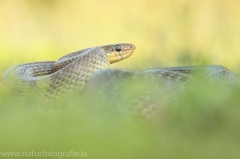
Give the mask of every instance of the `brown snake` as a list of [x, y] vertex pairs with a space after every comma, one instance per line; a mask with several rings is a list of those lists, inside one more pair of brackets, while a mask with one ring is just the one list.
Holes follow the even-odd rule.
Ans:
[[[18, 94], [38, 93], [42, 96], [52, 99], [62, 94], [66, 94], [75, 90], [82, 91], [85, 87], [89, 90], [95, 91], [100, 86], [112, 94], [114, 94], [114, 90], [119, 89], [118, 82], [125, 82], [126, 85], [132, 80], [136, 79], [138, 80], [144, 78], [150, 83], [153, 81], [165, 81], [165, 85], [170, 86], [181, 83], [181, 85], [185, 83], [193, 76], [201, 77], [212, 82], [220, 80], [230, 84], [234, 83], [238, 80], [233, 73], [223, 66], [212, 65], [204, 66], [194, 66], [172, 67], [152, 69], [137, 71], [129, 71], [109, 69], [108, 70], [109, 64], [125, 59], [130, 56], [131, 56], [135, 49], [135, 46], [131, 44], [115, 44], [113, 45], [109, 45], [85, 49], [68, 54], [56, 61], [40, 62], [28, 63], [14, 66], [8, 69], [4, 75], [3, 82], [8, 88]], [[156, 87], [156, 91], [161, 91], [161, 88]]]
[[131, 44], [113, 44], [99, 47], [95, 47], [81, 50], [67, 55], [61, 58], [57, 61], [38, 62], [22, 64], [14, 66], [8, 69], [5, 74], [3, 78], [3, 84], [7, 86], [11, 90], [18, 94], [39, 93], [43, 96], [49, 98], [54, 98], [61, 94], [65, 94], [74, 90], [82, 90], [92, 74], [97, 71], [108, 68], [110, 64], [124, 59], [132, 55], [135, 49], [135, 46]]

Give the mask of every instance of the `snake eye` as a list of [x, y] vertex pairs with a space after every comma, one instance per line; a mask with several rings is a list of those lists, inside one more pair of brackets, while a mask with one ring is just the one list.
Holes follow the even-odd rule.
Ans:
[[121, 46], [117, 45], [116, 44], [115, 49], [118, 53], [119, 52], [121, 51]]

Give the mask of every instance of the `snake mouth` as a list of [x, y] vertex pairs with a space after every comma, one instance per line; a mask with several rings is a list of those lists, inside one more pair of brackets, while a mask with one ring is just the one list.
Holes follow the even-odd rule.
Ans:
[[[112, 46], [112, 50], [107, 53], [107, 54], [110, 64], [120, 61], [129, 57], [132, 55], [135, 49], [135, 46], [132, 44], [117, 44], [115, 45], [110, 45]], [[117, 47], [117, 49], [114, 48]]]

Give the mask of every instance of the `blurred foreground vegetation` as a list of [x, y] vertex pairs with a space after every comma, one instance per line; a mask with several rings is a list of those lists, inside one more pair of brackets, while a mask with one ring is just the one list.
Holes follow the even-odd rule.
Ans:
[[[238, 74], [238, 70], [240, 58], [240, 22], [239, 13], [240, 2], [223, 0], [204, 0], [200, 1], [184, 0], [152, 0], [113, 1], [107, 0], [100, 1], [60, 0], [0, 0], [0, 77], [2, 77], [7, 68], [16, 64], [30, 62], [55, 60], [67, 53], [89, 47], [103, 45], [111, 43], [127, 42], [135, 44], [137, 48], [133, 56], [111, 66], [120, 68], [139, 69], [180, 65], [217, 64], [224, 65]], [[187, 91], [185, 100], [181, 104], [174, 102], [164, 106], [157, 116], [153, 118], [146, 118], [133, 114], [118, 113], [113, 111], [106, 111], [106, 105], [99, 102], [77, 97], [66, 99], [59, 105], [52, 105], [53, 110], [43, 111], [37, 105], [36, 98], [21, 100], [7, 92], [0, 82], [0, 151], [68, 151], [73, 150], [77, 152], [86, 151], [89, 158], [200, 158], [240, 158], [239, 148], [240, 142], [240, 130], [239, 102], [240, 87], [229, 88], [218, 84], [212, 85], [201, 83], [193, 90]], [[99, 110], [95, 106], [104, 108]]]
[[[108, 105], [100, 100], [94, 100], [94, 98], [75, 96], [63, 99], [59, 103], [40, 108], [37, 102], [37, 97], [24, 100], [14, 97], [1, 89], [1, 98], [0, 145], [1, 151], [34, 151], [38, 152], [45, 151], [69, 152], [71, 150], [78, 152], [84, 151], [88, 153], [88, 158], [189, 158], [217, 158], [239, 158], [240, 156], [238, 149], [240, 142], [239, 136], [240, 132], [239, 125], [240, 121], [239, 110], [239, 97], [240, 87], [233, 88], [217, 84], [212, 84], [199, 82], [197, 86], [192, 90], [187, 90], [185, 98], [176, 100], [165, 105], [159, 105], [158, 112], [152, 117], [147, 117], [134, 113], [113, 111], [124, 108], [128, 103], [118, 103], [118, 108], [114, 105]], [[120, 92], [123, 96], [131, 91], [138, 95], [140, 93], [135, 89], [125, 88]], [[158, 96], [158, 101], [164, 100], [162, 96]]]

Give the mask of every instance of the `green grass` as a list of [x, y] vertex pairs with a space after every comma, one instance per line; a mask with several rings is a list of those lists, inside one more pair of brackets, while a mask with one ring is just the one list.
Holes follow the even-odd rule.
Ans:
[[[25, 99], [22, 100], [9, 94], [1, 89], [1, 120], [0, 124], [1, 129], [0, 133], [1, 151], [44, 151], [68, 152], [72, 150], [81, 152], [81, 150], [87, 152], [89, 158], [200, 158], [239, 158], [240, 154], [238, 148], [240, 141], [239, 135], [240, 131], [239, 127], [240, 119], [239, 96], [240, 88], [234, 88], [223, 86], [219, 84], [212, 84], [199, 82], [197, 86], [187, 91], [182, 102], [175, 101], [164, 105], [158, 105], [160, 108], [155, 116], [147, 117], [132, 112], [116, 111], [108, 108], [124, 107], [129, 103], [123, 102], [118, 105], [109, 105], [105, 103], [88, 96], [80, 97], [77, 95], [70, 98], [62, 99], [60, 103], [53, 104], [40, 108], [36, 101], [36, 97], [29, 100]], [[124, 99], [127, 93], [131, 92], [139, 95], [139, 90], [134, 89], [124, 88], [120, 93]], [[131, 105], [127, 107], [130, 111], [135, 105]], [[159, 95], [158, 100], [161, 101], [165, 99]]]

